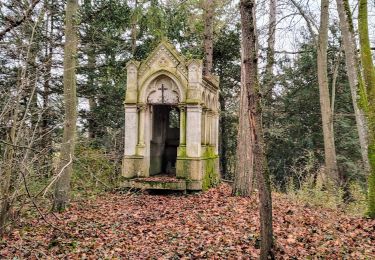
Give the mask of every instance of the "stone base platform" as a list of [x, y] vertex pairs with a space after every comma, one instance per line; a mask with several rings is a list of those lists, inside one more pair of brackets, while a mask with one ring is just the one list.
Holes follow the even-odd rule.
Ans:
[[126, 188], [146, 189], [147, 190], [177, 190], [184, 191], [187, 189], [186, 180], [184, 179], [178, 179], [173, 177], [167, 176], [162, 176], [156, 175], [156, 176], [144, 178], [138, 178], [128, 179], [124, 181], [123, 180], [122, 186]]

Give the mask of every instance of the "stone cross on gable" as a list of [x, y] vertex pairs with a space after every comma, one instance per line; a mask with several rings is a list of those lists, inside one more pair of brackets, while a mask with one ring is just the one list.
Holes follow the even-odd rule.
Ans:
[[160, 102], [164, 103], [164, 91], [167, 90], [169, 90], [163, 86], [165, 85], [163, 84], [161, 84], [161, 88], [158, 88], [158, 90], [161, 90], [162, 94], [162, 101]]

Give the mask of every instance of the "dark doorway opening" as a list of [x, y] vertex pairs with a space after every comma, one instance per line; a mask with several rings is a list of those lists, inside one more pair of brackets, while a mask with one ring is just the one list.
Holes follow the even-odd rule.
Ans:
[[177, 150], [180, 140], [180, 111], [176, 106], [166, 105], [152, 105], [152, 133], [150, 147], [150, 175], [155, 175], [160, 174], [174, 176], [176, 175], [176, 170]]

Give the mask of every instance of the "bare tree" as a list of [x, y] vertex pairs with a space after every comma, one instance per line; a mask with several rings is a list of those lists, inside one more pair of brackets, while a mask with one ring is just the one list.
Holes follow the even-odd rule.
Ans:
[[240, 0], [240, 10], [241, 18], [243, 57], [242, 66], [243, 80], [247, 90], [247, 97], [248, 105], [247, 110], [250, 127], [250, 138], [251, 140], [249, 148], [253, 154], [254, 158], [254, 171], [256, 175], [258, 190], [259, 190], [260, 210], [261, 249], [260, 259], [267, 259], [272, 255], [273, 239], [272, 216], [272, 204], [270, 183], [266, 157], [261, 118], [262, 113], [261, 106], [260, 93], [258, 81], [258, 74], [257, 67], [258, 57], [256, 44], [257, 40], [255, 21], [255, 0]]
[[204, 58], [203, 71], [203, 75], [208, 76], [212, 73], [213, 61], [213, 26], [214, 4], [214, 0], [204, 0], [204, 18], [203, 16], [204, 24]]
[[345, 61], [348, 79], [351, 92], [352, 100], [356, 122], [360, 145], [363, 164], [366, 173], [370, 168], [368, 156], [366, 124], [365, 119], [364, 113], [360, 108], [358, 104], [358, 92], [364, 92], [364, 87], [360, 71], [359, 59], [356, 50], [356, 45], [354, 35], [353, 21], [352, 20], [351, 12], [348, 0], [336, 0], [338, 11], [340, 23], [340, 28], [342, 36], [345, 55]]
[[290, 0], [293, 5], [297, 9], [299, 14], [304, 18], [313, 41], [317, 47], [317, 56], [318, 78], [319, 86], [320, 106], [322, 118], [322, 122], [324, 145], [325, 162], [326, 172], [329, 178], [334, 182], [338, 182], [339, 173], [338, 172], [337, 160], [334, 135], [333, 117], [334, 113], [331, 106], [328, 81], [327, 64], [328, 34], [329, 12], [328, 13], [329, 1], [325, 0], [321, 0], [320, 27], [318, 30], [318, 40], [314, 29], [316, 28], [314, 20], [311, 17], [296, 0]]
[[134, 2], [134, 6], [133, 13], [131, 19], [132, 19], [131, 24], [131, 39], [132, 53], [133, 59], [136, 52], [136, 48], [137, 32], [137, 19], [138, 13], [137, 15], [138, 9], [138, 0], [135, 0]]
[[265, 76], [265, 84], [263, 93], [269, 101], [272, 99], [272, 94], [274, 82], [273, 78], [274, 74], [273, 72], [275, 60], [275, 53], [276, 19], [276, 6], [277, 0], [270, 0], [269, 5], [269, 21], [268, 28], [267, 51], [266, 61]]
[[331, 110], [329, 88], [328, 84], [327, 65], [328, 32], [329, 10], [329, 0], [321, 0], [321, 13], [319, 33], [317, 49], [317, 63], [318, 73], [319, 91], [323, 133], [324, 142], [325, 160], [326, 172], [329, 178], [334, 182], [338, 182], [338, 171], [336, 153], [334, 137], [333, 124], [333, 111]]
[[67, 0], [66, 7], [65, 35], [64, 58], [64, 73], [63, 77], [64, 81], [64, 102], [65, 114], [63, 138], [61, 148], [60, 160], [58, 170], [58, 178], [55, 189], [55, 196], [53, 209], [56, 211], [63, 211], [68, 204], [70, 191], [70, 182], [73, 169], [72, 162], [74, 156], [75, 138], [76, 131], [77, 109], [76, 86], [76, 69], [77, 37], [77, 22], [78, 0]]
[[[9, 217], [9, 213], [20, 189], [20, 176], [19, 172], [23, 170], [28, 161], [32, 144], [35, 139], [33, 134], [37, 128], [37, 122], [32, 122], [35, 118], [35, 114], [31, 113], [32, 104], [35, 100], [36, 90], [36, 84], [30, 84], [30, 81], [35, 81], [35, 70], [28, 68], [35, 60], [36, 51], [32, 46], [34, 42], [36, 33], [36, 29], [40, 21], [41, 13], [36, 22], [33, 21], [31, 30], [26, 33], [29, 38], [27, 42], [27, 47], [25, 53], [21, 52], [19, 61], [22, 65], [17, 76], [17, 86], [8, 91], [6, 100], [0, 112], [0, 122], [5, 122], [5, 140], [1, 140], [1, 145], [5, 145], [3, 156], [0, 166], [0, 236], [1, 237], [5, 232]], [[21, 40], [18, 44], [22, 44]], [[33, 75], [29, 72], [33, 71]]]
[[[88, 67], [89, 71], [88, 76], [88, 88], [93, 89], [95, 85], [95, 78], [94, 74], [96, 65], [96, 50], [95, 43], [93, 43], [91, 39], [93, 39], [95, 34], [93, 30], [91, 25], [87, 25], [87, 31], [88, 45], [86, 49], [87, 53], [88, 61]], [[97, 103], [95, 95], [91, 93], [88, 98], [89, 107], [88, 124], [88, 132], [90, 140], [94, 140], [96, 136], [96, 132], [97, 124], [95, 121], [95, 117], [94, 112], [97, 107]], [[82, 3], [88, 11], [92, 11], [91, 0], [86, 0]]]

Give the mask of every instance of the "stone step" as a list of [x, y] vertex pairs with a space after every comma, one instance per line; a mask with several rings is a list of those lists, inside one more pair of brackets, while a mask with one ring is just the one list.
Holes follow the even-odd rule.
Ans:
[[186, 190], [186, 180], [184, 179], [180, 179], [168, 177], [169, 178], [155, 177], [150, 177], [148, 178], [138, 178], [126, 180], [123, 183], [123, 187], [129, 188], [133, 188], [149, 190], [182, 190], [182, 191]]

